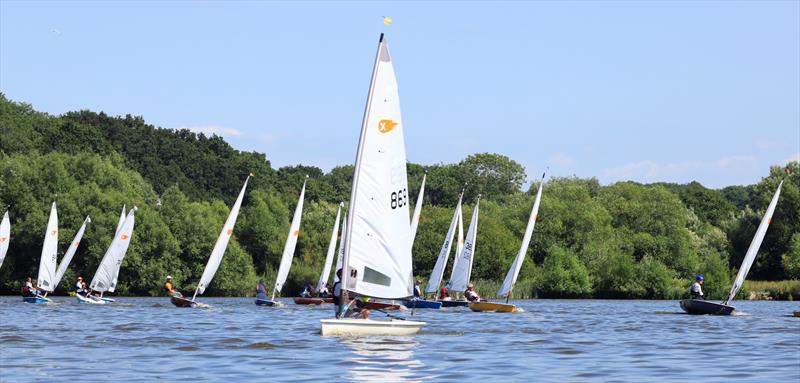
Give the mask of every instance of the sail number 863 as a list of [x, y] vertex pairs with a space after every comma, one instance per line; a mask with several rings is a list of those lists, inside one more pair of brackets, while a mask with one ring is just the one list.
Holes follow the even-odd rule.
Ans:
[[391, 208], [394, 209], [400, 208], [408, 204], [408, 194], [405, 188], [391, 193]]

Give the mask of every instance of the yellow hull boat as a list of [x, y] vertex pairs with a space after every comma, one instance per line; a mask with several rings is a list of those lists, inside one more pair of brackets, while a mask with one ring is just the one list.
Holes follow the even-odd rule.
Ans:
[[479, 312], [508, 312], [506, 313], [520, 312], [523, 310], [512, 304], [501, 303], [487, 302], [471, 302], [468, 306], [472, 311]]

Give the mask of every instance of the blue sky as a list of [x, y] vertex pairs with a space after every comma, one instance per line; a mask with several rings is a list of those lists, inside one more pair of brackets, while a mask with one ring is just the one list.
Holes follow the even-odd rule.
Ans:
[[[451, 163], [477, 152], [499, 152], [522, 163], [532, 178], [547, 167], [554, 176], [596, 176], [605, 184], [621, 180], [684, 182], [696, 180], [710, 187], [754, 183], [767, 174], [769, 166], [800, 158], [800, 2], [654, 2], [396, 2], [32, 2], [0, 1], [0, 92], [52, 114], [81, 109], [138, 115], [157, 126], [219, 133], [238, 149], [265, 152], [275, 167], [302, 163], [328, 169], [353, 161], [379, 32], [386, 32], [398, 79], [409, 161], [422, 164]], [[393, 25], [382, 25], [383, 15], [392, 16]]]

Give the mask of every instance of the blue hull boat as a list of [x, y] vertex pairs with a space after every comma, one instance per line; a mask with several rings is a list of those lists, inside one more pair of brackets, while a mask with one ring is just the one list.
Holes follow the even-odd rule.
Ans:
[[256, 299], [255, 302], [256, 305], [261, 306], [276, 306], [279, 305], [275, 302], [270, 300], [264, 299]]
[[28, 303], [33, 303], [35, 304], [48, 303], [52, 301], [48, 298], [40, 296], [36, 296], [34, 297], [23, 297], [23, 302]]
[[410, 309], [441, 309], [444, 303], [437, 301], [426, 300], [420, 299], [414, 299], [412, 300], [403, 300], [402, 303], [404, 306]]
[[445, 301], [441, 301], [442, 305], [442, 307], [448, 308], [449, 307], [468, 307], [469, 302], [465, 300], [447, 300]]

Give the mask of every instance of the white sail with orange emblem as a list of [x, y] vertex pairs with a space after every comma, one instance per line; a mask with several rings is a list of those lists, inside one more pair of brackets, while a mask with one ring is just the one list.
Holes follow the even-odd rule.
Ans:
[[8, 211], [6, 211], [0, 224], [0, 267], [1, 267], [9, 246], [10, 238], [10, 222], [9, 218]]
[[272, 299], [274, 300], [275, 294], [280, 292], [288, 276], [300, 231], [301, 220], [306, 183], [304, 182], [289, 230], [277, 276], [274, 289], [273, 288]]
[[250, 177], [248, 176], [235, 202], [232, 207], [230, 212], [214, 246], [208, 261], [194, 295], [203, 294], [206, 288], [213, 278], [218, 269], [228, 244], [233, 233], [234, 228], [240, 209], [248, 182]]
[[[121, 266], [121, 264], [115, 268], [112, 278], [111, 286], [108, 291], [110, 292], [114, 292], [119, 274]], [[126, 217], [126, 205], [123, 206], [120, 217], [115, 231], [115, 235], [117, 235]]]
[[116, 232], [111, 244], [105, 253], [90, 285], [91, 290], [99, 292], [105, 292], [110, 290], [115, 273], [120, 266], [130, 244], [135, 222], [134, 214], [138, 208], [134, 206], [129, 212], [120, 230]]
[[54, 282], [56, 277], [58, 234], [58, 222], [56, 202], [52, 203], [40, 260], [39, 271], [37, 281], [37, 287], [41, 290], [52, 292], [55, 288]]

